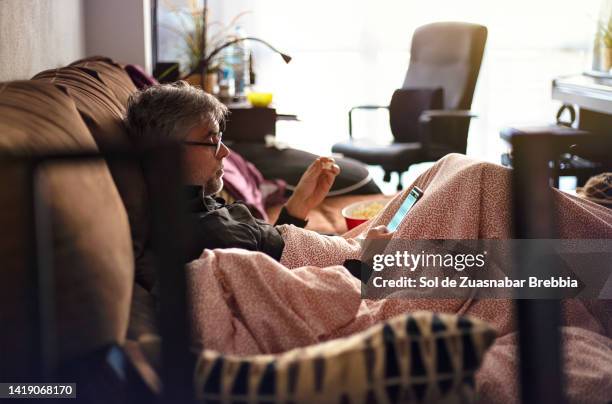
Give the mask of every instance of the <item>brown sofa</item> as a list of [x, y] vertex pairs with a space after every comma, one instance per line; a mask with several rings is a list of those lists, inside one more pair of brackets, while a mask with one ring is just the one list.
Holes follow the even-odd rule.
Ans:
[[[56, 290], [60, 291], [56, 309], [58, 324], [59, 361], [63, 362], [111, 344], [123, 344], [126, 336], [136, 339], [139, 335], [155, 330], [154, 316], [150, 310], [153, 299], [150, 293], [154, 278], [147, 200], [147, 191], [140, 165], [133, 163], [111, 161], [107, 163], [78, 163], [69, 166], [55, 165], [41, 172], [41, 185], [50, 203], [49, 211], [52, 223], [54, 255], [53, 266], [57, 270]], [[130, 145], [122, 120], [129, 95], [137, 89], [121, 66], [107, 58], [92, 58], [58, 69], [41, 72], [30, 80], [0, 84], [0, 149], [5, 153], [35, 154], [49, 151], [106, 150]], [[28, 222], [26, 205], [27, 183], [23, 170], [9, 165], [0, 172], [1, 183], [5, 191], [0, 196], [0, 226], [3, 230], [0, 256], [5, 257], [2, 269], [4, 282], [0, 283], [0, 324], [11, 331], [0, 334], [0, 346], [13, 347], [0, 362], [0, 367], [18, 376], [27, 369], [28, 343], [18, 344], [22, 336], [31, 334], [26, 320], [32, 308], [18, 302], [27, 302], [28, 297], [18, 293], [27, 289], [25, 273], [28, 265], [28, 234], [23, 224]], [[325, 232], [343, 232], [347, 228], [339, 212], [344, 205], [362, 198], [358, 196], [331, 197], [311, 217], [309, 228]], [[268, 211], [274, 221], [280, 209], [280, 205]], [[132, 320], [128, 331], [130, 308]], [[131, 305], [132, 294], [137, 297]]]
[[[51, 164], [41, 169], [38, 181], [42, 195], [32, 196], [24, 165], [4, 161], [0, 175], [3, 191], [0, 196], [0, 226], [3, 230], [0, 245], [0, 254], [3, 258], [0, 298], [1, 349], [0, 374], [9, 375], [16, 381], [41, 380], [44, 370], [32, 375], [33, 364], [40, 363], [43, 355], [51, 366], [60, 365], [68, 369], [72, 363], [86, 364], [86, 357], [98, 356], [98, 363], [110, 363], [111, 346], [126, 346], [126, 336], [154, 329], [153, 299], [148, 291], [152, 285], [153, 274], [151, 249], [148, 245], [150, 233], [146, 189], [139, 164], [122, 161], [96, 162], [89, 161]], [[107, 59], [93, 58], [65, 67], [40, 73], [28, 81], [0, 83], [0, 149], [3, 155], [31, 155], [120, 149], [129, 146], [122, 119], [129, 95], [136, 89], [122, 67]], [[38, 288], [32, 285], [31, 269], [35, 252], [28, 226], [33, 219], [29, 200], [45, 200], [52, 237], [52, 258], [42, 262], [43, 272], [55, 271], [55, 286], [49, 288], [54, 295], [37, 307], [33, 302]], [[55, 337], [44, 335], [32, 325], [31, 319], [37, 315], [49, 321]], [[87, 371], [92, 373], [99, 372], [98, 380], [110, 380], [108, 370], [103, 367]], [[149, 380], [149, 389], [155, 391], [155, 378], [140, 368], [141, 377]], [[145, 363], [135, 354], [133, 371]], [[81, 369], [77, 367], [69, 371], [77, 377]], [[128, 332], [128, 323], [134, 324], [133, 331]], [[42, 279], [50, 286], [49, 279]]]
[[[123, 343], [126, 334], [134, 272], [134, 262], [128, 217], [109, 171], [104, 163], [77, 163], [71, 166], [56, 165], [42, 170], [39, 178], [41, 191], [48, 204], [50, 226], [53, 230], [53, 260], [43, 264], [51, 264], [55, 272], [56, 308], [47, 307], [57, 322], [57, 341], [48, 341], [52, 345], [56, 343], [59, 349], [59, 362], [71, 360], [107, 345]], [[30, 328], [29, 313], [37, 308], [33, 307], [27, 291], [33, 288], [27, 283], [28, 265], [35, 251], [28, 238], [27, 223], [33, 219], [28, 212], [28, 184], [24, 167], [14, 164], [7, 164], [0, 171], [0, 181], [3, 191], [0, 195], [0, 226], [2, 233], [0, 248], [2, 280], [0, 284], [0, 323], [3, 331], [0, 335], [0, 345], [3, 350], [0, 366], [2, 373], [25, 377], [29, 361], [34, 361], [37, 331]], [[53, 150], [67, 151], [96, 149], [96, 144], [79, 114], [72, 99], [55, 85], [40, 81], [24, 81], [0, 84], [0, 147], [4, 152], [33, 154]]]

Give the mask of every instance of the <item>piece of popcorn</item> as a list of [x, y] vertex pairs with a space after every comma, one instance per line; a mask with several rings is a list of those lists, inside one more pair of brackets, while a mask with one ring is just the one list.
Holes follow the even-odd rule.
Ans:
[[333, 166], [334, 163], [329, 161], [325, 161], [324, 163], [323, 161], [322, 168], [325, 170], [332, 170]]
[[357, 219], [366, 219], [368, 220], [373, 218], [384, 208], [384, 204], [379, 202], [376, 202], [360, 207], [356, 209], [351, 212], [351, 217]]

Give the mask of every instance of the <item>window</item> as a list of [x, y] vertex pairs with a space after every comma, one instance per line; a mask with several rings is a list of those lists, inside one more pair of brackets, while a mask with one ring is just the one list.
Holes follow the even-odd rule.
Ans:
[[[489, 38], [472, 109], [481, 117], [472, 122], [467, 154], [497, 162], [503, 147], [499, 139], [499, 129], [510, 124], [552, 122], [559, 104], [550, 98], [551, 79], [561, 75], [579, 73], [589, 68], [597, 19], [601, 5], [601, 0], [536, 0], [493, 1], [487, 0], [434, 0], [427, 2], [388, 0], [371, 1], [357, 0], [320, 0], [298, 1], [274, 0], [209, 0], [210, 20], [228, 22], [232, 17], [245, 10], [253, 12], [242, 19], [246, 32], [266, 40], [294, 57], [288, 66], [265, 48], [252, 44], [259, 89], [273, 92], [278, 112], [297, 113], [302, 122], [279, 122], [277, 132], [281, 140], [317, 153], [329, 153], [332, 144], [348, 138], [347, 112], [351, 106], [369, 103], [388, 104], [393, 90], [401, 85], [408, 65], [411, 35], [418, 26], [435, 21], [456, 20], [481, 23], [489, 28]], [[356, 116], [356, 136], [377, 134], [379, 141], [390, 137], [386, 112]]]

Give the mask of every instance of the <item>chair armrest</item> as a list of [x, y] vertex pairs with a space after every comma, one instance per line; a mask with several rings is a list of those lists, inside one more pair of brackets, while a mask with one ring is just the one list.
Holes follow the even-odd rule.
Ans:
[[433, 119], [445, 119], [468, 118], [476, 118], [479, 116], [468, 110], [426, 110], [420, 115], [419, 120], [421, 123], [430, 121]]
[[370, 110], [385, 109], [389, 109], [389, 106], [373, 105], [361, 105], [359, 106], [355, 106], [350, 109], [348, 114], [349, 122], [349, 136], [352, 140], [352, 115], [353, 111], [359, 109]]

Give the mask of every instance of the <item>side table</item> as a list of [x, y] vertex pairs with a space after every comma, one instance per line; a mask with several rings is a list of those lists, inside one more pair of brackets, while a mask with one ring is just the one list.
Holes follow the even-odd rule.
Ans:
[[[592, 159], [589, 150], [595, 149], [601, 151], [602, 149], [592, 145], [593, 134], [589, 131], [557, 125], [549, 125], [547, 126], [515, 127], [503, 128], [499, 136], [510, 145], [517, 136], [522, 136], [524, 147], [529, 148], [535, 145], [540, 138], [546, 137], [550, 148], [550, 172], [553, 186], [558, 187], [559, 176], [577, 176], [579, 185], [584, 183], [588, 178], [604, 170], [605, 162], [597, 159]], [[514, 165], [512, 155], [502, 155], [502, 164], [507, 165]], [[580, 152], [585, 152], [589, 159], [581, 158]]]
[[224, 130], [224, 139], [236, 142], [245, 142], [264, 143], [266, 135], [276, 135], [276, 120], [298, 120], [297, 115], [287, 114], [278, 114], [275, 108], [271, 107], [253, 107], [247, 102], [227, 103], [230, 113], [227, 119], [226, 126]]

